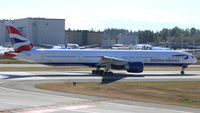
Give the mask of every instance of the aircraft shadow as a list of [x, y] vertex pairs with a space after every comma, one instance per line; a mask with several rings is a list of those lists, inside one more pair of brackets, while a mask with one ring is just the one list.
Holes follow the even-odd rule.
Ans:
[[[103, 78], [102, 79], [102, 83], [100, 84], [106, 84], [114, 82], [120, 80], [124, 78], [130, 77], [138, 79], [137, 78], [145, 77], [146, 75], [146, 77], [149, 76], [158, 76], [163, 77], [178, 76], [182, 76], [184, 75], [176, 74], [136, 74], [138, 75], [134, 74], [123, 74], [117, 73], [113, 75], [102, 76]], [[183, 76], [200, 76], [197, 74], [186, 74]]]

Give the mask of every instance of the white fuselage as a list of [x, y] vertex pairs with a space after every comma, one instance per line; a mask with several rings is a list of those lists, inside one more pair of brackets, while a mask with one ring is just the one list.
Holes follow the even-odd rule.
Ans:
[[137, 50], [79, 50], [81, 49], [77, 50], [71, 49], [73, 50], [67, 49], [37, 49], [33, 50], [20, 52], [25, 55], [21, 55], [14, 57], [14, 58], [26, 61], [33, 62], [48, 64], [75, 64], [88, 65], [92, 66], [99, 63], [101, 59], [101, 56], [104, 56], [116, 58], [129, 62], [131, 62], [140, 61], [144, 63], [144, 65], [174, 65], [181, 66], [196, 63], [197, 59], [190, 54], [189, 53], [174, 51], [165, 51]]

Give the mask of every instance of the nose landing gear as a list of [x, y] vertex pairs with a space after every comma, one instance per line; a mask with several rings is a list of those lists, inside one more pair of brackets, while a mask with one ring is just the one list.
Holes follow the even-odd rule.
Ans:
[[182, 66], [181, 75], [184, 75], [185, 74], [184, 69], [188, 67], [185, 65]]
[[182, 75], [186, 74], [185, 73], [182, 69], [181, 74]]

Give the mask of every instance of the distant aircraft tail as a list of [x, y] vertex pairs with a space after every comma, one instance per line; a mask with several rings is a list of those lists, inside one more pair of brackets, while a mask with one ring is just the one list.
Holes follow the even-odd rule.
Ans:
[[20, 53], [22, 51], [29, 51], [34, 47], [32, 43], [28, 40], [29, 39], [25, 37], [18, 29], [11, 21], [5, 21], [6, 28], [8, 32], [9, 36], [11, 39], [11, 41], [13, 45], [13, 47], [16, 53]]

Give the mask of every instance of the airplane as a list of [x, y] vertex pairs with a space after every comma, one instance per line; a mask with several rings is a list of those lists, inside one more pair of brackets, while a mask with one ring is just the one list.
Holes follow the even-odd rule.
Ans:
[[[33, 44], [29, 40], [29, 39], [24, 36], [11, 21], [5, 21], [6, 28], [8, 32], [10, 38], [14, 49], [14, 51], [5, 52], [4, 54], [5, 56], [25, 61], [43, 64], [50, 65], [84, 65], [94, 67], [97, 69], [91, 71], [93, 74], [110, 75], [114, 74], [110, 69], [123, 69], [130, 73], [142, 73], [145, 65], [154, 66], [156, 65], [161, 66], [182, 66], [181, 74], [184, 75], [184, 69], [189, 65], [196, 63], [197, 59], [192, 55], [188, 53], [184, 52], [167, 50], [100, 50], [78, 49], [39, 49], [35, 48]], [[103, 66], [104, 70], [101, 69]]]

